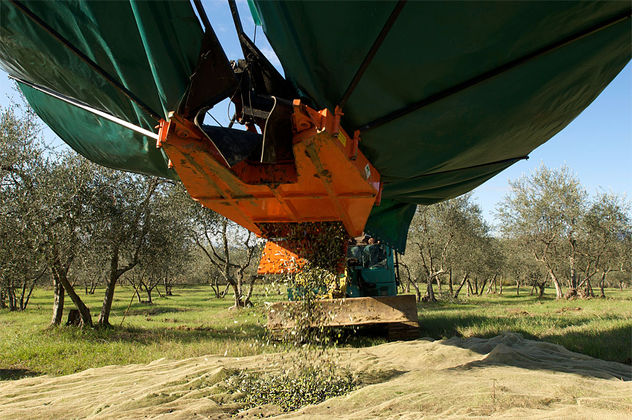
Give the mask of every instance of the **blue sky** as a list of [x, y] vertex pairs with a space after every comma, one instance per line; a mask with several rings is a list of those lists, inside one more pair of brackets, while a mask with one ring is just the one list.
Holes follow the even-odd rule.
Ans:
[[[557, 169], [565, 164], [572, 170], [590, 193], [605, 191], [625, 195], [630, 199], [632, 191], [632, 64], [628, 63], [624, 69], [591, 105], [563, 130], [543, 145], [531, 153], [529, 160], [519, 162], [474, 190], [474, 197], [482, 208], [486, 218], [490, 223], [494, 222], [494, 212], [497, 205], [509, 191], [508, 181], [530, 173], [542, 165]], [[243, 58], [227, 4], [224, 0], [203, 2], [208, 16], [229, 59]], [[279, 63], [261, 28], [257, 28], [256, 44], [277, 68], [282, 71]], [[14, 95], [12, 85], [4, 72], [0, 71], [0, 106], [9, 105], [8, 97]], [[245, 0], [238, 3], [244, 30], [253, 39], [255, 27]], [[222, 124], [226, 124], [228, 101], [224, 101], [216, 106], [212, 113]], [[44, 135], [51, 142], [58, 145], [62, 144], [50, 130], [45, 130]]]

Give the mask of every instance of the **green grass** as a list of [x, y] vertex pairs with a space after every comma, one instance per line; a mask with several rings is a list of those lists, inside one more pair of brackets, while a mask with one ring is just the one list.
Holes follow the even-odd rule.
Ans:
[[[229, 356], [242, 356], [278, 350], [276, 343], [268, 343], [264, 327], [263, 295], [256, 295], [257, 307], [234, 311], [227, 309], [233, 303], [229, 296], [225, 300], [213, 299], [209, 287], [182, 287], [174, 289], [174, 296], [167, 298], [154, 297], [154, 305], [141, 304], [134, 300], [122, 325], [120, 323], [132, 297], [132, 289], [127, 287], [117, 287], [110, 319], [114, 329], [81, 329], [69, 327], [47, 328], [52, 314], [52, 291], [42, 289], [36, 289], [26, 312], [14, 312], [0, 311], [0, 369], [23, 369], [21, 376], [26, 373], [59, 375], [111, 364], [145, 363], [160, 358], [178, 359], [208, 354], [225, 354]], [[104, 291], [98, 288], [94, 295], [80, 295], [93, 314], [93, 322], [97, 320]], [[66, 310], [74, 306], [66, 296]]]
[[430, 304], [422, 304], [419, 314], [423, 334], [435, 338], [456, 336], [473, 337], [493, 337], [505, 331], [517, 332], [528, 338], [547, 341], [559, 344], [570, 350], [582, 353], [598, 358], [630, 364], [632, 357], [632, 290], [606, 289], [606, 299], [597, 298], [582, 300], [554, 300], [554, 289], [548, 289], [542, 300], [522, 290], [520, 296], [516, 296], [516, 288], [506, 287], [502, 295], [488, 295], [467, 297], [461, 296], [457, 302], [441, 302]]
[[[105, 330], [79, 329], [71, 327], [47, 328], [51, 317], [52, 291], [37, 289], [26, 312], [0, 311], [0, 380], [43, 374], [59, 375], [112, 364], [146, 363], [159, 358], [179, 359], [209, 354], [241, 356], [286, 350], [287, 346], [269, 340], [265, 330], [265, 301], [282, 300], [282, 296], [266, 294], [260, 287], [254, 297], [255, 307], [236, 311], [227, 309], [233, 303], [229, 296], [223, 300], [212, 298], [208, 286], [177, 287], [172, 298], [156, 298], [153, 305], [133, 303], [122, 326], [118, 326], [130, 300], [132, 289], [124, 287], [117, 288], [111, 318], [114, 328]], [[515, 296], [515, 289], [506, 288], [503, 295], [488, 295], [461, 299], [453, 303], [422, 304], [419, 310], [422, 335], [436, 338], [449, 337], [454, 335], [488, 337], [507, 331], [519, 332], [525, 336], [558, 343], [572, 350], [604, 359], [630, 363], [632, 355], [632, 291], [607, 290], [608, 299], [557, 301], [547, 297], [541, 301], [529, 295]], [[94, 295], [81, 295], [97, 317], [104, 291], [98, 289]], [[383, 338], [353, 338], [346, 346], [370, 345], [383, 342]], [[67, 298], [67, 310], [73, 303]]]

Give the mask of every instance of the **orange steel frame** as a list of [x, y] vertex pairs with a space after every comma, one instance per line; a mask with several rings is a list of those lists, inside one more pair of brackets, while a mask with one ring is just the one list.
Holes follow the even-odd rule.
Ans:
[[381, 190], [380, 175], [358, 148], [359, 132], [351, 137], [340, 126], [341, 111], [337, 106], [334, 114], [327, 110], [316, 111], [295, 99], [292, 113], [294, 163], [281, 163], [277, 165], [242, 162], [230, 167], [212, 141], [191, 122], [174, 113], [170, 114], [169, 121], [161, 121], [157, 146], [163, 148], [190, 195], [203, 205], [219, 213], [261, 236], [266, 235], [258, 225], [262, 223], [290, 223], [340, 221], [351, 236], [361, 236], [372, 207], [378, 203]]

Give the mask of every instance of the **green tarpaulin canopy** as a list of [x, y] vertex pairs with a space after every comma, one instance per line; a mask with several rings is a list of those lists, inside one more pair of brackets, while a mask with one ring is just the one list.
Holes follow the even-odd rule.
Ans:
[[[471, 190], [529, 153], [561, 130], [589, 105], [630, 59], [630, 2], [459, 2], [406, 2], [343, 109], [343, 125], [348, 131], [416, 103], [421, 106], [378, 127], [363, 131], [360, 146], [383, 177], [385, 208], [375, 207], [366, 230], [377, 233], [401, 250], [405, 244], [406, 232], [416, 204], [429, 204], [457, 196]], [[340, 100], [396, 5], [391, 2], [273, 2], [254, 0], [266, 34], [282, 64], [287, 78], [319, 107], [333, 108]], [[566, 43], [509, 68], [502, 67], [568, 39]], [[459, 89], [460, 85], [498, 69], [498, 74]]]
[[[190, 4], [186, 2], [148, 2], [131, 0], [123, 1], [23, 2], [25, 7], [139, 98], [155, 113], [161, 116], [176, 108], [189, 83], [189, 78], [197, 62], [201, 44], [202, 30]], [[62, 43], [10, 2], [3, 0], [0, 4], [0, 66], [12, 76], [48, 88], [148, 130], [152, 130], [157, 122], [136, 104], [124, 95]], [[167, 160], [162, 151], [155, 149], [155, 141], [35, 90], [20, 85], [28, 101], [45, 123], [76, 151], [95, 162], [109, 167], [171, 178], [176, 177], [175, 172], [167, 168]]]
[[[404, 250], [407, 230], [417, 204], [430, 204], [468, 192], [523, 157], [557, 133], [587, 107], [630, 59], [630, 3], [619, 2], [408, 2], [401, 9], [344, 107], [343, 126], [349, 131], [362, 128], [361, 148], [381, 174], [385, 183], [382, 204], [373, 210], [366, 229], [400, 250]], [[201, 52], [202, 28], [189, 2], [97, 1], [50, 2], [24, 2], [35, 20], [10, 1], [0, 1], [0, 64], [11, 76], [48, 88], [148, 130], [153, 130], [155, 119], [178, 107]], [[272, 2], [255, 0], [251, 5], [283, 65], [286, 75], [304, 97], [316, 107], [332, 108], [338, 104], [397, 4], [389, 2]], [[175, 177], [152, 138], [134, 132], [23, 84], [21, 88], [38, 115], [68, 144], [87, 158], [105, 166], [165, 177]], [[51, 34], [51, 29], [112, 76], [146, 106], [140, 107], [106, 81], [104, 77]], [[49, 32], [35, 21], [39, 19], [49, 26]]]

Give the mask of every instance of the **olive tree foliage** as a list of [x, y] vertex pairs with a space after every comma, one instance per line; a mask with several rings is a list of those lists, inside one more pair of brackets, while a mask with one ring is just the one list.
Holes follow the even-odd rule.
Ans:
[[256, 257], [260, 251], [260, 245], [255, 235], [225, 218], [205, 208], [199, 207], [204, 214], [199, 216], [195, 242], [204, 253], [210, 263], [220, 275], [225, 282], [230, 285], [233, 290], [234, 300], [234, 309], [252, 305], [251, 300], [256, 277], [249, 269], [253, 263], [257, 261]]
[[99, 326], [110, 327], [109, 319], [116, 286], [119, 279], [139, 263], [143, 248], [147, 246], [147, 237], [152, 221], [152, 206], [155, 193], [161, 181], [155, 178], [118, 171], [114, 171], [100, 167], [94, 181], [98, 188], [98, 194], [94, 203], [95, 221], [91, 227], [91, 246], [104, 256], [106, 260], [107, 273], [105, 277], [105, 293], [98, 321]]
[[[411, 277], [426, 282], [426, 293], [423, 300], [435, 301], [434, 282], [441, 288], [441, 278], [448, 275], [450, 296], [457, 297], [461, 289], [469, 280], [470, 275], [475, 274], [476, 278], [486, 282], [493, 269], [487, 269], [488, 264], [499, 264], [494, 260], [500, 254], [494, 249], [494, 244], [489, 235], [489, 229], [483, 220], [479, 206], [472, 202], [471, 195], [469, 194], [430, 206], [419, 206], [411, 224], [407, 246], [408, 252], [403, 262], [404, 270], [412, 272]], [[463, 279], [457, 290], [453, 290], [452, 275], [458, 272], [463, 274]], [[471, 292], [478, 293], [478, 288]], [[468, 283], [469, 290], [473, 287]]]
[[[92, 183], [94, 167], [84, 160], [68, 153], [57, 153], [51, 150], [45, 150], [38, 135], [39, 126], [35, 116], [30, 109], [15, 106], [8, 110], [4, 110], [1, 148], [3, 209], [2, 226], [2, 268], [10, 307], [15, 296], [15, 275], [19, 269], [22, 287], [20, 302], [21, 309], [25, 307], [35, 282], [47, 272], [53, 280], [54, 299], [52, 324], [60, 324], [62, 315], [65, 295], [69, 296], [79, 310], [84, 326], [92, 324], [89, 310], [75, 293], [68, 275], [75, 258], [82, 250], [87, 232], [86, 228], [92, 217], [91, 206], [94, 189]], [[25, 296], [26, 284], [30, 281], [29, 293]], [[16, 115], [21, 111], [21, 118]]]
[[206, 258], [207, 263], [212, 267], [212, 286], [215, 290], [215, 294], [223, 296], [224, 292], [219, 292], [219, 284], [216, 275], [220, 276], [224, 283], [232, 288], [234, 296], [234, 304], [231, 308], [240, 308], [252, 305], [251, 300], [256, 278], [252, 270], [261, 249], [261, 241], [252, 233], [224, 217], [203, 206], [191, 199], [182, 187], [180, 193], [173, 196], [173, 202], [179, 206], [183, 216], [188, 222], [188, 235], [197, 248]]
[[[73, 154], [68, 153], [60, 155], [46, 167], [46, 173], [41, 180], [42, 184], [33, 207], [40, 213], [39, 236], [43, 239], [40, 248], [52, 276], [56, 300], [62, 299], [61, 294], [66, 292], [79, 311], [82, 325], [92, 327], [92, 320], [90, 311], [76, 292], [70, 274], [76, 257], [84, 252], [90, 232], [90, 226], [95, 221], [94, 202], [98, 189], [93, 182], [96, 166]], [[62, 316], [63, 305], [54, 305], [52, 324], [59, 324]]]
[[0, 308], [8, 307], [9, 310], [23, 310], [27, 307], [32, 290], [46, 273], [46, 264], [40, 253], [36, 252], [41, 240], [37, 235], [38, 214], [32, 206], [32, 193], [38, 186], [38, 173], [44, 161], [44, 151], [39, 140], [40, 129], [34, 113], [29, 109], [14, 106], [0, 109], [0, 244]]
[[632, 226], [630, 214], [630, 204], [621, 197], [610, 193], [600, 193], [593, 199], [583, 217], [579, 232], [579, 268], [582, 276], [577, 287], [583, 291], [584, 295], [594, 296], [591, 280], [597, 276], [601, 297], [605, 297], [605, 287], [608, 274], [614, 271], [625, 271], [626, 261], [629, 257], [630, 250], [629, 245], [632, 234]]
[[516, 287], [516, 293], [519, 297], [521, 286], [530, 287], [538, 292], [538, 297], [543, 298], [545, 289], [548, 283], [548, 274], [541, 263], [535, 260], [529, 249], [525, 248], [519, 240], [513, 239], [501, 239], [502, 243], [502, 251], [505, 256], [502, 271], [502, 276], [514, 280]]
[[[632, 231], [630, 224], [630, 205], [622, 198], [613, 194], [603, 193], [591, 198], [568, 168], [550, 169], [543, 166], [529, 176], [524, 176], [515, 181], [510, 181], [511, 191], [498, 208], [498, 217], [500, 221], [500, 229], [507, 243], [515, 244], [516, 249], [527, 250], [556, 288], [556, 299], [564, 297], [563, 285], [568, 286], [566, 297], [583, 296], [594, 296], [591, 280], [598, 278], [602, 296], [607, 276], [610, 272], [623, 270], [626, 257], [626, 242]], [[543, 291], [544, 285], [541, 280], [537, 285]]]
[[500, 222], [500, 229], [504, 237], [516, 240], [529, 251], [534, 259], [543, 266], [555, 287], [557, 299], [564, 297], [562, 285], [565, 279], [570, 291], [576, 291], [577, 285], [578, 231], [588, 195], [575, 176], [565, 167], [555, 171], [542, 166], [530, 176], [524, 176], [515, 181], [509, 181], [511, 190], [498, 207], [497, 215]]
[[163, 285], [166, 296], [172, 296], [173, 279], [185, 271], [187, 266], [191, 261], [191, 253], [193, 244], [188, 237], [188, 223], [176, 206], [172, 205], [173, 196], [179, 188], [170, 182], [163, 182], [156, 188], [151, 206], [151, 215], [149, 219], [143, 246], [141, 247], [137, 265], [129, 274], [128, 279], [136, 291], [140, 303], [141, 299], [140, 292], [144, 292], [146, 296], [146, 303], [153, 303], [152, 293], [155, 289], [161, 294], [158, 286]]

